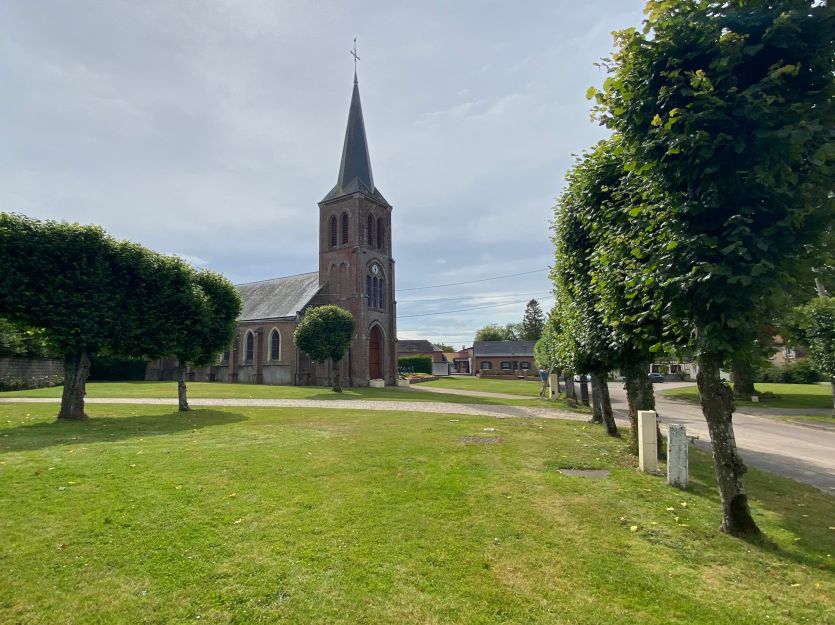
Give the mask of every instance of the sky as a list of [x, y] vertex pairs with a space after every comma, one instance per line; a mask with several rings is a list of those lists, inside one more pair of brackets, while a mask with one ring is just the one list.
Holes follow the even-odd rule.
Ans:
[[220, 272], [237, 284], [317, 270], [318, 203], [336, 183], [353, 81], [353, 61], [348, 52], [357, 36], [359, 82], [375, 184], [394, 208], [392, 242], [396, 268], [399, 338], [470, 345], [475, 331], [487, 323], [520, 322], [526, 302], [535, 297], [547, 312], [553, 302], [546, 269], [554, 262], [549, 221], [573, 158], [607, 134], [590, 118], [586, 90], [606, 78], [595, 62], [612, 53], [612, 31], [642, 24], [641, 0], [610, 0], [359, 2], [252, 0], [6, 0], [0, 4], [0, 86], [0, 210], [103, 226], [110, 233]]

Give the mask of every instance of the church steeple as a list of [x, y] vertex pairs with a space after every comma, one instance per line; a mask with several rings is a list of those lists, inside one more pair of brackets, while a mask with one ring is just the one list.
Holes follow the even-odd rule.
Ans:
[[359, 91], [357, 77], [355, 69], [353, 90], [338, 177], [336, 185], [322, 201], [324, 202], [355, 193], [360, 193], [387, 204], [384, 198], [374, 186], [373, 178]]

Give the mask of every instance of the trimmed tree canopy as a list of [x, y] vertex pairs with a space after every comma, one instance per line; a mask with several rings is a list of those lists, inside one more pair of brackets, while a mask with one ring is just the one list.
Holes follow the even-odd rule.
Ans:
[[[297, 347], [311, 358], [314, 362], [324, 362], [330, 359], [336, 364], [340, 362], [346, 353], [355, 331], [355, 322], [350, 312], [336, 305], [326, 305], [308, 309], [294, 332], [294, 341]], [[340, 391], [339, 376], [337, 365], [335, 374], [334, 391]]]

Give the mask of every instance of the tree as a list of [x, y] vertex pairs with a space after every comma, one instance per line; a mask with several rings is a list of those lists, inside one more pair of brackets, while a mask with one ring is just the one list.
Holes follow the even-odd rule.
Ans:
[[558, 352], [569, 370], [592, 375], [593, 422], [603, 422], [610, 436], [618, 435], [611, 406], [606, 378], [614, 363], [614, 354], [611, 348], [611, 327], [604, 323], [599, 310], [587, 261], [594, 251], [599, 232], [590, 216], [599, 208], [588, 200], [581, 162], [568, 174], [568, 182], [555, 210], [553, 242], [556, 248], [556, 261], [551, 273], [557, 295], [555, 309], [559, 331], [556, 336]]
[[504, 326], [500, 326], [496, 323], [485, 326], [477, 331], [475, 336], [474, 341], [513, 341], [518, 340], [517, 335], [518, 335], [517, 324], [509, 323]]
[[330, 358], [334, 366], [334, 374], [333, 391], [341, 392], [339, 369], [339, 364], [347, 350], [355, 330], [354, 320], [350, 312], [335, 305], [326, 305], [308, 309], [294, 332], [294, 341], [297, 347], [306, 354], [315, 362], [324, 362]]
[[831, 385], [833, 398], [833, 417], [835, 417], [835, 297], [821, 297], [813, 300], [808, 303], [795, 309], [795, 315], [791, 323], [792, 336], [801, 341], [808, 349], [808, 357], [815, 369], [829, 377]]
[[210, 365], [216, 361], [219, 355], [233, 340], [237, 326], [236, 319], [240, 313], [241, 299], [238, 290], [223, 275], [207, 270], [193, 272], [192, 280], [193, 284], [192, 295], [195, 304], [189, 318], [180, 318], [180, 335], [174, 352], [178, 359], [178, 400], [180, 412], [189, 410], [187, 395], [186, 375], [189, 366], [201, 367]]
[[12, 322], [40, 328], [52, 349], [64, 358], [64, 384], [59, 419], [85, 419], [84, 401], [91, 354], [101, 354], [139, 358], [156, 358], [183, 350], [196, 361], [208, 355], [218, 339], [214, 323], [228, 324], [228, 314], [215, 313], [208, 295], [217, 279], [208, 274], [197, 274], [180, 259], [155, 253], [135, 243], [114, 240], [98, 227], [47, 221], [43, 222], [16, 215], [0, 214], [0, 313]]
[[436, 348], [445, 353], [457, 351], [453, 346], [438, 342], [432, 343]]
[[[791, 266], [832, 222], [835, 205], [830, 193], [835, 157], [835, 127], [833, 38], [835, 19], [831, 6], [810, 0], [746, 1], [690, 0], [651, 0], [647, 5], [647, 22], [643, 33], [630, 29], [617, 34], [618, 50], [606, 65], [609, 75], [601, 92], [595, 93], [598, 120], [621, 135], [632, 159], [624, 167], [656, 184], [660, 200], [647, 209], [648, 230], [633, 242], [636, 256], [644, 261], [643, 277], [656, 272], [666, 290], [660, 312], [666, 329], [684, 343], [690, 336], [697, 356], [700, 398], [712, 440], [716, 473], [723, 509], [722, 530], [734, 534], [757, 533], [742, 480], [746, 467], [737, 453], [731, 418], [734, 408], [730, 389], [719, 377], [720, 367], [755, 339], [761, 312], [779, 292]], [[665, 240], [665, 250], [659, 252], [652, 240]]]
[[519, 340], [537, 341], [542, 334], [545, 322], [545, 318], [541, 308], [536, 299], [531, 299], [526, 306], [522, 322], [519, 326]]
[[41, 222], [16, 215], [0, 214], [0, 314], [13, 322], [43, 328], [54, 348], [64, 358], [64, 387], [58, 419], [85, 419], [84, 406], [85, 384], [90, 364], [89, 355], [107, 347], [115, 333], [121, 299], [119, 292], [124, 289], [116, 281], [112, 270], [116, 256], [113, 243], [100, 228], [66, 223]]

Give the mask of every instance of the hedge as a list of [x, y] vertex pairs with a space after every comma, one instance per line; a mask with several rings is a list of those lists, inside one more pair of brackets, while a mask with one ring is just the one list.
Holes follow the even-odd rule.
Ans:
[[147, 361], [140, 359], [120, 358], [122, 357], [92, 355], [91, 360], [91, 365], [89, 379], [93, 381], [127, 381], [144, 380]]
[[421, 355], [419, 356], [413, 356], [401, 357], [399, 360], [399, 368], [401, 372], [408, 373], [423, 373], [432, 374], [432, 358], [429, 356]]

